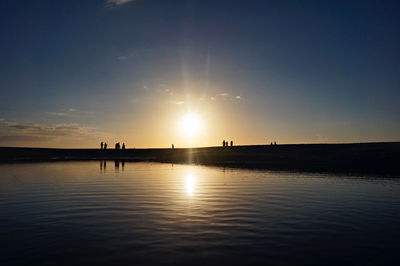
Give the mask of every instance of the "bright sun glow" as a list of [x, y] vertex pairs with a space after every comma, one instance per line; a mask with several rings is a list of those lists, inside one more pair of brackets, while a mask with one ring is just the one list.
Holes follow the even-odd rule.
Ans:
[[202, 126], [202, 122], [200, 118], [199, 117], [192, 114], [188, 114], [182, 119], [181, 124], [181, 128], [185, 135], [191, 137], [195, 136], [196, 135], [200, 132]]

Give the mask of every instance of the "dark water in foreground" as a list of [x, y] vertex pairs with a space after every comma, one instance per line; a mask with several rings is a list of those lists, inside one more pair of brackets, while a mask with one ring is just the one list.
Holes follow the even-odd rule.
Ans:
[[24, 264], [29, 265], [136, 265], [140, 264], [223, 265], [385, 265], [400, 264], [400, 179], [384, 179], [327, 175], [250, 171], [196, 166], [149, 163], [126, 163], [117, 167], [113, 161], [108, 161], [106, 167], [99, 162], [68, 162], [0, 165], [0, 265]]

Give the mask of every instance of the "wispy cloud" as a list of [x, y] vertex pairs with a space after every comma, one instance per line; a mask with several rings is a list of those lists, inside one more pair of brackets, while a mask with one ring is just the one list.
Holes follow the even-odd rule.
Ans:
[[220, 93], [215, 96], [216, 97], [211, 97], [210, 99], [214, 101], [218, 99], [218, 97], [219, 97], [225, 100], [238, 100], [242, 99], [242, 96], [238, 95], [234, 96], [235, 95], [230, 95], [229, 93], [225, 92], [221, 93]]
[[44, 112], [47, 114], [55, 116], [59, 116], [63, 117], [65, 116], [69, 116], [69, 114], [64, 112]]
[[76, 137], [82, 137], [99, 136], [104, 134], [99, 132], [94, 128], [86, 127], [80, 125], [76, 123], [52, 124], [51, 125], [41, 124], [22, 124], [15, 122], [6, 121], [4, 118], [0, 118], [0, 125], [3, 129], [2, 135], [0, 135], [0, 141], [13, 141], [22, 140], [26, 141], [33, 140], [37, 141], [42, 140], [50, 140], [59, 137], [63, 136]]
[[[151, 48], [140, 48], [125, 52], [116, 57], [116, 59], [122, 62], [133, 60], [143, 61], [153, 58], [164, 58], [167, 56], [171, 56], [171, 54], [176, 54], [177, 56], [179, 55], [179, 51], [175, 49], [171, 49], [170, 47], [159, 46], [161, 47]], [[163, 82], [157, 85], [161, 87], [168, 85]]]
[[122, 56], [118, 56], [117, 59], [121, 61], [124, 61], [130, 58], [130, 55], [120, 55]]
[[95, 112], [81, 111], [79, 110], [74, 108], [70, 108], [68, 109], [64, 111], [64, 110], [60, 112], [46, 112], [44, 113], [52, 116], [63, 117], [71, 117], [82, 116], [93, 115], [94, 113]]
[[137, 0], [107, 0], [107, 3], [112, 5], [119, 6], [126, 4], [130, 2], [133, 2]]
[[174, 104], [179, 105], [185, 104], [184, 103], [184, 101], [178, 101]]
[[117, 59], [120, 61], [126, 61], [130, 59], [132, 59], [153, 55], [158, 52], [160, 51], [156, 49], [138, 49], [134, 51], [129, 53], [118, 56]]
[[47, 125], [31, 124], [33, 125], [20, 124], [13, 122], [3, 122], [3, 120], [0, 124], [6, 127], [18, 130], [15, 133], [27, 135], [39, 135], [54, 136], [77, 135], [86, 135], [90, 134], [89, 128], [82, 127], [75, 123], [67, 124], [57, 124]]
[[20, 142], [34, 142], [50, 140], [51, 138], [43, 136], [34, 136], [16, 135], [0, 135], [0, 143]]

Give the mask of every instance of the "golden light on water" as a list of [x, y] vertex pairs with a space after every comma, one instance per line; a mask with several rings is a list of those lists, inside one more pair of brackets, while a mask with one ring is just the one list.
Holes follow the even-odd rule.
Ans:
[[187, 176], [185, 178], [185, 185], [187, 194], [192, 197], [194, 192], [195, 184], [195, 179], [193, 175], [191, 174], [187, 174]]

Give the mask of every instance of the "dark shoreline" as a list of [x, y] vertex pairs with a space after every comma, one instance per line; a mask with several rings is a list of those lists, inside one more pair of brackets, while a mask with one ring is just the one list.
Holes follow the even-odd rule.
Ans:
[[0, 163], [8, 163], [50, 161], [93, 160], [148, 161], [152, 162], [179, 163], [185, 164], [189, 163], [202, 165], [259, 169], [307, 172], [323, 172], [334, 173], [400, 176], [400, 142], [387, 142], [381, 143], [333, 144], [293, 144], [272, 146], [268, 145], [237, 146], [231, 147], [216, 147], [172, 149], [136, 149], [116, 150], [110, 149], [106, 150], [94, 149], [59, 149], [37, 148], [22, 148], [0, 147]]

